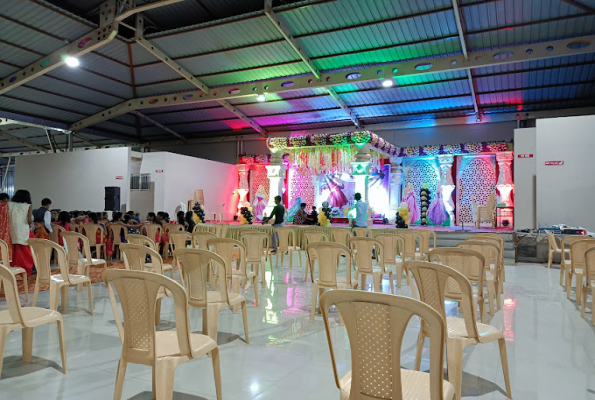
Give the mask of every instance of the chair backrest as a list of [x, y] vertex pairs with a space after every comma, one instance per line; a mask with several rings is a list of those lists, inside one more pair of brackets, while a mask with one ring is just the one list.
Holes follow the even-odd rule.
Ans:
[[169, 239], [170, 243], [174, 245], [175, 249], [181, 249], [186, 248], [187, 242], [191, 240], [192, 236], [188, 232], [184, 231], [170, 231], [169, 234]]
[[218, 237], [213, 233], [204, 231], [195, 231], [192, 235], [192, 244], [194, 248], [196, 248], [204, 250], [209, 250], [207, 243], [209, 239], [213, 239]]
[[[477, 283], [479, 292], [483, 293], [483, 286], [485, 263], [485, 259], [483, 255], [475, 250], [459, 248], [439, 248], [432, 250], [429, 254], [429, 261], [432, 262], [437, 258], [440, 263], [449, 267], [459, 272], [470, 281]], [[447, 279], [447, 285], [445, 295], [450, 299], [454, 299], [459, 300], [463, 294], [454, 279]]]
[[[184, 248], [184, 249], [174, 249], [174, 262], [180, 262], [183, 266], [182, 272], [188, 287], [188, 291], [189, 301], [192, 306], [197, 307], [206, 308], [207, 304], [207, 272], [211, 265], [217, 266], [218, 271], [217, 275], [223, 277], [226, 271], [225, 260], [220, 256], [212, 252], [207, 250]], [[228, 285], [220, 283], [219, 288], [221, 300], [229, 304], [229, 299], [227, 289]]]
[[281, 227], [276, 229], [275, 227], [274, 232], [278, 234], [279, 239], [277, 244], [279, 252], [287, 252], [288, 247], [297, 245], [295, 243], [297, 239], [297, 235], [294, 229], [285, 227]]
[[320, 242], [310, 242], [306, 247], [306, 252], [309, 259], [315, 256], [318, 261], [319, 265], [318, 284], [323, 287], [337, 287], [337, 273], [341, 260], [341, 255], [345, 256], [346, 264], [347, 265], [346, 272], [347, 283], [351, 285], [351, 253], [348, 247], [338, 243], [318, 241]]
[[79, 233], [75, 232], [64, 232], [63, 237], [69, 250], [68, 251], [68, 261], [69, 265], [78, 265], [79, 254], [78, 247], [78, 243], [81, 242], [82, 244], [82, 253], [84, 257], [89, 261], [92, 259], [89, 241], [87, 237]]
[[481, 238], [482, 240], [488, 238], [497, 241], [499, 245], [501, 258], [503, 258], [505, 244], [505, 240], [503, 236], [499, 234], [491, 233], [478, 233], [475, 235], [471, 237], [474, 238]]
[[228, 229], [229, 229], [229, 224], [215, 224], [213, 228], [215, 235], [220, 238], [226, 238]]
[[153, 223], [148, 223], [143, 225], [142, 225], [140, 230], [142, 235], [143, 234], [156, 242], [161, 239], [162, 231], [163, 233], [162, 227], [161, 225]]
[[56, 251], [58, 263], [61, 275], [65, 282], [70, 283], [69, 276], [69, 269], [66, 257], [66, 253], [65, 249], [57, 244], [46, 239], [30, 238], [27, 242], [30, 247], [35, 265], [37, 270], [37, 279], [40, 284], [49, 284], [50, 281], [51, 269], [50, 263], [52, 251]]
[[586, 240], [578, 240], [571, 244], [570, 249], [570, 256], [572, 268], [581, 267], [585, 267], [585, 256], [586, 252], [592, 248], [595, 248], [595, 240], [584, 239]]
[[428, 325], [427, 335], [430, 340], [430, 374], [428, 382], [431, 400], [443, 400], [443, 348], [445, 340], [445, 322], [438, 312], [420, 301], [405, 297], [363, 291], [341, 290], [334, 290], [323, 293], [319, 302], [327, 335], [336, 385], [340, 388], [340, 382], [336, 364], [328, 315], [328, 309], [335, 304], [343, 319], [348, 336], [351, 353], [351, 387], [350, 400], [384, 399], [403, 400], [401, 376], [401, 348], [405, 331], [412, 316], [417, 316], [423, 319]]
[[50, 240], [56, 243], [59, 243], [59, 238], [60, 232], [66, 231], [65, 230], [62, 226], [54, 224], [51, 224], [52, 230], [52, 231], [49, 235], [49, 240]]
[[180, 224], [175, 223], [177, 224], [168, 224], [164, 226], [165, 231], [170, 233], [175, 232], [184, 232], [185, 230], [185, 226]]
[[0, 239], [0, 260], [2, 264], [8, 267], [10, 267], [10, 255], [8, 245], [6, 242]]
[[379, 234], [374, 237], [383, 245], [383, 251], [382, 255], [384, 264], [390, 264], [394, 265], [397, 261], [396, 262], [396, 257], [399, 253], [398, 254], [399, 242], [402, 249], [404, 246], [404, 241], [403, 237], [397, 234]]
[[[127, 243], [129, 244], [122, 244], [120, 247], [125, 266], [127, 270], [152, 272], [163, 275], [163, 262], [162, 258], [158, 252], [146, 246], [133, 244]], [[147, 257], [150, 257], [151, 263], [146, 263]]]
[[360, 237], [354, 237], [350, 239], [350, 248], [357, 251], [354, 255], [358, 270], [361, 273], [373, 273], [372, 253], [375, 248], [376, 258], [381, 269], [384, 269], [383, 255], [384, 251], [382, 243], [378, 240], [374, 238]]
[[[102, 226], [98, 224], [87, 223], [82, 226], [82, 231], [78, 231], [85, 235], [89, 240], [90, 246], [94, 246], [98, 244], [102, 244], [103, 242], [104, 232]], [[98, 243], [97, 234], [98, 230], [101, 234], [99, 236], [100, 240]]]
[[559, 253], [560, 249], [557, 242], [555, 237], [552, 232], [545, 230], [548, 240], [549, 249], [554, 251]]
[[331, 230], [332, 241], [338, 243], [348, 246], [349, 246], [349, 240], [353, 237], [353, 233], [350, 229], [346, 229], [339, 228], [335, 229]]
[[264, 251], [268, 246], [269, 235], [265, 233], [257, 231], [247, 232], [243, 232], [240, 237], [240, 242], [245, 246], [246, 252], [246, 262], [260, 262], [264, 255]]
[[303, 234], [302, 247], [305, 248], [309, 243], [322, 242], [328, 242], [329, 238], [327, 234], [323, 232], [319, 231], [307, 230], [303, 232]]
[[[177, 342], [181, 357], [186, 356], [192, 358], [190, 339], [190, 327], [188, 315], [188, 300], [186, 292], [182, 286], [168, 277], [147, 272], [109, 269], [103, 272], [103, 279], [107, 287], [116, 323], [123, 346], [122, 350], [129, 362], [152, 365], [156, 357], [155, 324], [155, 311], [157, 296], [164, 288], [173, 296]], [[123, 318], [125, 325], [124, 329], [115, 297], [113, 287], [117, 291], [121, 305]]]
[[569, 236], [563, 237], [561, 240], [561, 250], [563, 251], [567, 248], [571, 249], [569, 248], [573, 245], [572, 244], [578, 241], [585, 240], [595, 240], [595, 238], [589, 237], [590, 236], [576, 235], [571, 235]]
[[457, 243], [455, 247], [459, 248], [475, 250], [483, 255], [485, 262], [485, 266], [484, 273], [488, 270], [491, 263], [493, 262], [496, 267], [498, 267], [500, 258], [499, 255], [500, 251], [499, 247], [495, 244], [488, 241], [474, 240], [466, 240], [462, 242]]
[[241, 270], [245, 276], [245, 258], [246, 250], [244, 245], [240, 242], [234, 239], [220, 238], [215, 238], [207, 240], [207, 245], [212, 248], [212, 251], [222, 257], [225, 262], [226, 272], [226, 277], [231, 280], [232, 272], [232, 262], [235, 248], [237, 248], [239, 252], [239, 258], [236, 264], [236, 269]]
[[470, 281], [461, 273], [447, 266], [423, 261], [406, 261], [405, 268], [411, 272], [416, 282], [421, 301], [427, 304], [439, 313], [446, 322], [445, 298], [448, 291], [447, 287], [449, 281], [455, 282], [461, 293], [460, 305], [465, 323], [466, 332], [468, 337], [474, 339], [478, 338], [478, 334], [476, 322], [477, 314], [472, 300], [473, 290]]
[[585, 254], [585, 274], [588, 285], [595, 287], [595, 283], [593, 282], [595, 279], [595, 249], [591, 247]]
[[12, 273], [8, 265], [0, 265], [0, 280], [2, 280], [4, 292], [8, 307], [10, 317], [15, 324], [21, 324], [27, 328], [26, 321], [22, 315], [20, 300], [18, 294], [18, 288], [15, 276]]
[[127, 243], [140, 245], [147, 246], [155, 250], [157, 249], [156, 244], [154, 240], [144, 235], [136, 234], [128, 234], [127, 237]]
[[371, 230], [367, 228], [358, 227], [354, 227], [353, 229], [353, 233], [354, 233], [356, 237], [373, 237]]
[[418, 245], [421, 250], [423, 247], [423, 238], [420, 234], [413, 230], [404, 230], [402, 231], [398, 231], [397, 235], [404, 239], [403, 240], [404, 245], [401, 252], [401, 256], [404, 261], [407, 258], [415, 258], [416, 256]]
[[416, 231], [423, 239], [421, 245], [420, 244], [420, 249], [422, 253], [429, 253], [430, 249], [430, 242], [433, 235], [433, 242], [432, 249], [437, 247], [437, 235], [435, 231], [428, 229], [420, 229]]
[[115, 224], [113, 223], [108, 225], [109, 228], [111, 232], [112, 239], [112, 243], [114, 244], [118, 244], [122, 243], [122, 231], [124, 232], [124, 236], [125, 240], [127, 239], [128, 231], [127, 227], [121, 224]]

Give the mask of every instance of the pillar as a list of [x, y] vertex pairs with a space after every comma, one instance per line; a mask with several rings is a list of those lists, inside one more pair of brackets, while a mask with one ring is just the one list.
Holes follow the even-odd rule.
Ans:
[[370, 146], [371, 145], [367, 144], [356, 152], [355, 161], [351, 163], [355, 186], [355, 192], [362, 194], [362, 199], [368, 206], [368, 212], [367, 225], [372, 226], [372, 218], [371, 220], [372, 211], [369, 205], [368, 190], [368, 183], [371, 164], [369, 152]]
[[392, 223], [396, 218], [396, 213], [402, 198], [402, 192], [403, 172], [402, 163], [403, 159], [400, 157], [390, 157], [391, 166], [390, 177], [389, 200], [389, 208], [391, 215], [387, 216]]
[[268, 205], [265, 210], [265, 214], [269, 217], [275, 205], [274, 198], [277, 196], [283, 196], [284, 180], [286, 176], [286, 168], [283, 164], [282, 155], [278, 153], [273, 153], [273, 157], [271, 159], [271, 164], [265, 167], [267, 170], [267, 176], [270, 182]]
[[320, 202], [320, 190], [319, 175], [313, 175], [311, 176], [314, 189], [314, 201], [313, 205], [316, 206], [318, 211], [320, 212], [321, 204], [319, 204]]
[[511, 164], [513, 160], [513, 152], [502, 152], [496, 154], [496, 159], [499, 169], [499, 174], [497, 184], [496, 186], [500, 195], [499, 203], [505, 203], [506, 206], [510, 207], [514, 206], [514, 202], [512, 198], [512, 195], [514, 191], [514, 184], [511, 172]]
[[440, 179], [443, 201], [450, 218], [450, 225], [455, 226], [454, 205], [452, 198], [452, 192], [454, 191], [455, 187], [452, 176], [452, 167], [454, 159], [453, 155], [441, 155], [437, 156], [440, 169]]
[[238, 195], [239, 193], [238, 211], [243, 207], [248, 207], [250, 206], [248, 202], [247, 195], [249, 192], [249, 181], [248, 176], [249, 178], [250, 165], [246, 164], [237, 164], [236, 167], [238, 171], [239, 177], [239, 182]]

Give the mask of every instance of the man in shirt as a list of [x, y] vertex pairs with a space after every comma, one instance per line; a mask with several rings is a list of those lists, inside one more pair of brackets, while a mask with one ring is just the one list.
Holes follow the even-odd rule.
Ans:
[[[269, 218], [275, 218], [273, 226], [275, 228], [284, 226], [285, 208], [281, 203], [281, 196], [276, 196], [274, 199], [276, 205], [273, 209]], [[273, 232], [272, 239], [273, 253], [277, 253], [278, 234], [274, 233]]]
[[356, 202], [354, 207], [355, 209], [355, 217], [352, 221], [352, 227], [354, 228], [358, 227], [365, 228], [367, 227], [367, 213], [368, 205], [361, 200], [361, 193], [356, 193], [354, 197]]
[[52, 202], [49, 198], [44, 198], [41, 203], [41, 207], [33, 212], [33, 218], [40, 218], [44, 220], [44, 227], [48, 233], [52, 233], [51, 220], [51, 214], [50, 210]]

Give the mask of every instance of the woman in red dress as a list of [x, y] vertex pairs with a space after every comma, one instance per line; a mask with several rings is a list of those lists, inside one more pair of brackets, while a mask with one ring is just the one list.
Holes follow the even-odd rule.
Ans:
[[27, 243], [27, 239], [35, 237], [31, 231], [32, 215], [31, 196], [29, 191], [25, 190], [18, 190], [13, 197], [9, 205], [9, 227], [12, 244], [12, 259], [11, 266], [15, 266], [23, 268], [27, 271], [28, 276], [36, 272], [34, 269], [32, 253]]

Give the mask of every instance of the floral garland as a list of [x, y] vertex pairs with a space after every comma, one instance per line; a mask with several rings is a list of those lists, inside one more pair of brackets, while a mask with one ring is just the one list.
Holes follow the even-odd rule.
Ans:
[[317, 146], [322, 146], [327, 144], [327, 135], [323, 134], [316, 134], [310, 136], [310, 139], [313, 144]]
[[316, 175], [322, 172], [332, 171], [341, 172], [349, 172], [351, 167], [351, 162], [355, 160], [355, 150], [349, 146], [333, 147], [328, 148], [306, 147], [290, 151], [289, 156], [289, 164], [295, 166], [297, 170], [306, 175]]
[[307, 142], [307, 137], [305, 136], [293, 136], [289, 138], [289, 141], [292, 147], [302, 147], [306, 146]]
[[277, 151], [277, 150], [281, 150], [287, 148], [287, 138], [283, 137], [271, 137], [267, 139], [267, 146], [269, 149]]
[[271, 155], [267, 154], [261, 154], [257, 155], [240, 155], [238, 158], [238, 164], [269, 164], [270, 162]]
[[340, 133], [338, 134], [332, 134], [330, 135], [330, 139], [333, 144], [338, 146], [345, 145], [349, 144], [349, 137], [350, 139], [349, 133]]
[[361, 131], [357, 132], [353, 132], [351, 135], [351, 140], [356, 144], [364, 144], [369, 143], [371, 139], [371, 135], [369, 131]]

